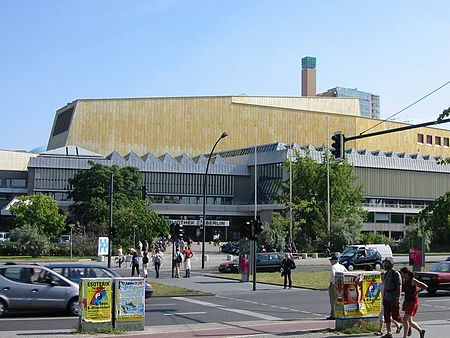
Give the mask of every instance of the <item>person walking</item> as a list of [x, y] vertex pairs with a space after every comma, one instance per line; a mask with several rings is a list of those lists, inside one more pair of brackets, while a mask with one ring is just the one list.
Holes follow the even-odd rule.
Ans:
[[181, 254], [180, 249], [177, 245], [176, 250], [173, 259], [175, 271], [175, 278], [180, 278], [180, 269], [183, 258], [182, 257], [182, 252]]
[[[386, 325], [386, 329], [387, 333], [381, 337], [386, 338], [392, 338], [391, 327], [391, 318], [396, 321], [401, 323], [404, 320], [400, 314], [400, 297], [402, 285], [402, 279], [400, 273], [394, 269], [394, 262], [393, 257], [386, 257], [383, 262], [384, 267], [386, 271], [385, 275], [384, 284], [383, 306], [384, 310], [384, 318]], [[404, 329], [407, 332], [406, 326]]]
[[281, 274], [284, 278], [284, 289], [286, 289], [287, 285], [287, 283], [290, 290], [292, 286], [291, 271], [291, 270], [296, 268], [296, 266], [291, 254], [285, 252], [285, 256], [281, 264], [280, 268]]
[[[383, 300], [384, 296], [384, 284], [385, 272], [381, 272], [381, 282], [377, 291], [376, 292], [372, 301], [372, 305], [377, 299], [381, 294], [381, 301]], [[379, 317], [379, 330], [374, 334], [378, 336], [383, 336], [382, 328], [383, 330], [384, 318], [384, 308], [382, 304], [381, 304], [380, 308]], [[396, 327], [396, 334], [400, 333], [403, 327], [403, 325], [391, 319], [391, 321]]]
[[155, 254], [153, 255], [153, 259], [154, 269], [155, 267], [156, 278], [159, 278], [160, 275], [159, 270], [160, 272], [160, 267], [163, 261], [163, 255], [159, 248], [157, 248]]
[[144, 251], [142, 259], [142, 263], [144, 279], [148, 277], [148, 264], [149, 260], [148, 253], [147, 251]]
[[121, 266], [124, 260], [123, 250], [121, 245], [119, 245], [117, 250], [118, 258], [118, 265], [120, 269], [121, 267]]
[[189, 246], [186, 246], [184, 252], [183, 250], [184, 262], [185, 274], [184, 278], [190, 278], [191, 263], [191, 259], [193, 255], [193, 253]]
[[344, 266], [340, 264], [336, 255], [332, 255], [330, 259], [331, 266], [329, 278], [329, 286], [328, 293], [329, 291], [330, 311], [330, 316], [326, 318], [329, 320], [334, 320], [335, 318], [335, 309], [336, 295], [336, 291], [335, 280], [336, 272], [347, 272], [347, 270]]
[[137, 253], [136, 250], [133, 250], [132, 253], [132, 269], [131, 276], [134, 277], [136, 273], [139, 278], [140, 274], [140, 257]]
[[419, 308], [419, 304], [418, 293], [426, 289], [427, 289], [427, 285], [423, 283], [415, 278], [413, 272], [406, 267], [400, 268], [400, 271], [404, 281], [403, 285], [403, 289], [405, 296], [403, 304], [404, 316], [403, 321], [404, 329], [404, 333], [403, 337], [406, 338], [412, 334], [412, 328], [416, 329], [419, 332], [420, 338], [425, 338], [425, 330], [421, 328], [419, 324], [413, 320], [413, 319]]

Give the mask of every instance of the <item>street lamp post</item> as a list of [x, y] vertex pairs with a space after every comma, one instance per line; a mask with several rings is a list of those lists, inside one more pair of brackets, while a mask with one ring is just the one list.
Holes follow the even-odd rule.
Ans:
[[136, 240], [135, 242], [136, 236], [136, 230], [137, 226], [135, 223], [133, 226], [133, 247], [136, 248]]
[[73, 256], [73, 229], [75, 226], [76, 225], [72, 223], [67, 225], [70, 227], [70, 260], [72, 260]]
[[203, 178], [203, 206], [202, 210], [203, 220], [203, 231], [202, 252], [202, 269], [206, 268], [205, 267], [205, 252], [206, 230], [206, 198], [207, 178], [209, 166], [213, 152], [214, 152], [215, 148], [220, 140], [228, 136], [227, 132], [223, 132], [222, 134], [217, 140], [212, 148], [212, 149], [209, 155], [205, 172]]

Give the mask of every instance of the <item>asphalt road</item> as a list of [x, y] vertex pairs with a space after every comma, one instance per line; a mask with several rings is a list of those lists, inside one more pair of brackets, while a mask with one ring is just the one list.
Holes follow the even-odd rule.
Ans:
[[[273, 322], [282, 321], [314, 321], [323, 320], [328, 314], [329, 308], [327, 291], [322, 291], [299, 289], [284, 290], [278, 286], [258, 284], [256, 291], [252, 291], [251, 283], [243, 283], [208, 277], [198, 274], [189, 279], [179, 279], [163, 278], [159, 281], [174, 285], [183, 285], [194, 289], [215, 291], [215, 296], [179, 297], [158, 297], [147, 299], [146, 304], [146, 316], [145, 325], [149, 327], [203, 324], [212, 323], [249, 323], [257, 321]], [[76, 329], [78, 322], [78, 318], [52, 314], [42, 315], [17, 315], [0, 320], [0, 331], [39, 330]], [[425, 293], [420, 296], [421, 306], [416, 318], [418, 322], [434, 320], [448, 320], [450, 311], [450, 292], [440, 292], [434, 297], [430, 297]]]

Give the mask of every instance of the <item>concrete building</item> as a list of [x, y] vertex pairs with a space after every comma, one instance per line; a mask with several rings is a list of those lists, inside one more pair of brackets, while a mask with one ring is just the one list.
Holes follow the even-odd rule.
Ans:
[[330, 89], [323, 93], [319, 94], [319, 96], [343, 98], [344, 97], [352, 98], [356, 98], [359, 100], [361, 116], [380, 119], [380, 97], [371, 93], [360, 91], [356, 89], [347, 88], [339, 87], [335, 87]]
[[[27, 165], [27, 189], [30, 194], [45, 194], [53, 197], [58, 203], [61, 209], [65, 210], [73, 203], [66, 197], [70, 188], [67, 181], [79, 170], [84, 170], [90, 167], [89, 161], [106, 165], [131, 166], [137, 167], [143, 174], [148, 199], [152, 200], [152, 208], [157, 212], [184, 223], [187, 235], [195, 239], [200, 238], [199, 227], [201, 221], [203, 197], [202, 185], [207, 159], [202, 155], [195, 157], [184, 155], [173, 157], [167, 154], [158, 157], [150, 152], [141, 157], [132, 151], [124, 156], [115, 151], [105, 156], [77, 147], [69, 146], [46, 152], [30, 158]], [[450, 189], [450, 165], [438, 165], [434, 157], [418, 155], [348, 150], [346, 156], [355, 169], [358, 181], [364, 188], [364, 206], [369, 213], [369, 218], [364, 227], [363, 231], [378, 231], [394, 238], [403, 237], [404, 227], [411, 218], [432, 201]], [[213, 156], [208, 175], [206, 208], [209, 225], [206, 238], [211, 239], [213, 231], [220, 231], [223, 239], [239, 239], [239, 226], [252, 218], [254, 213], [254, 185], [255, 161], [254, 146], [217, 153]], [[258, 213], [263, 221], [270, 220], [273, 212], [285, 208], [275, 202], [273, 198], [278, 192], [278, 183], [289, 178], [282, 166], [289, 151], [289, 145], [279, 142], [257, 146], [257, 185]], [[320, 162], [323, 148], [293, 144], [292, 149], [303, 156], [310, 156]]]

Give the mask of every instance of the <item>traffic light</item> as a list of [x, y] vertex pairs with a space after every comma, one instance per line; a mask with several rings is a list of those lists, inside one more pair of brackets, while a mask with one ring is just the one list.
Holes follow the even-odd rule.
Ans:
[[256, 238], [263, 230], [263, 224], [258, 216], [256, 220], [252, 220], [254, 221], [254, 232]]
[[173, 240], [182, 239], [184, 236], [184, 230], [183, 225], [178, 222], [172, 222], [171, 224], [172, 232], [172, 236]]
[[331, 152], [337, 160], [344, 157], [345, 146], [344, 148], [345, 139], [344, 134], [340, 131], [338, 131], [333, 134], [332, 138], [333, 142], [330, 147], [332, 147]]
[[240, 231], [240, 238], [242, 239], [244, 238], [251, 239], [252, 235], [251, 223], [250, 222], [246, 222], [243, 224], [241, 224]]

